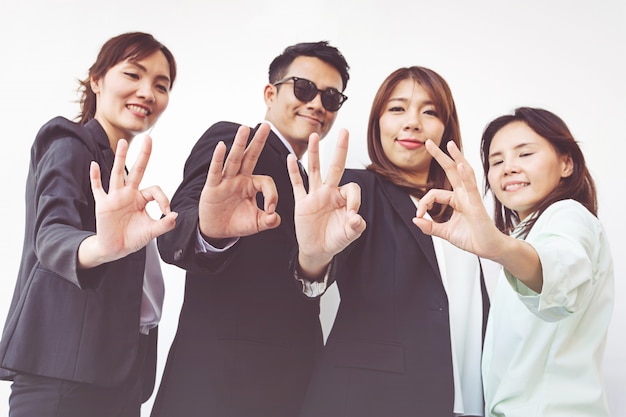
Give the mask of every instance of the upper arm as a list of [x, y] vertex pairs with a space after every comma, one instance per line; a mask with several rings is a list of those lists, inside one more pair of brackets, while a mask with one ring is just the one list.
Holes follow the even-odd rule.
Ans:
[[[570, 202], [562, 202], [558, 206], [546, 211], [534, 226], [526, 240], [536, 251], [540, 259], [543, 278], [542, 293], [537, 295], [538, 299], [533, 312], [548, 320], [556, 320], [567, 317], [585, 307], [591, 299], [596, 276], [597, 249], [599, 245], [596, 219], [581, 206], [577, 206]], [[519, 294], [528, 296], [532, 295], [520, 289], [519, 281], [517, 287]]]
[[80, 139], [69, 137], [52, 140], [46, 147], [34, 148], [31, 160], [31, 171], [27, 185], [27, 209], [29, 213], [27, 221], [32, 222], [35, 251], [42, 266], [55, 273], [78, 284], [78, 274], [76, 261], [78, 246], [88, 236], [95, 233], [95, 211], [89, 176], [89, 163], [96, 158]]

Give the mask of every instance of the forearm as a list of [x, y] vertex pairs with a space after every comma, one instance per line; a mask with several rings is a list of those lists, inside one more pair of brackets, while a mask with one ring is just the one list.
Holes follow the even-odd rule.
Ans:
[[535, 292], [541, 293], [543, 284], [543, 272], [539, 256], [534, 248], [528, 243], [522, 240], [509, 236], [503, 236], [499, 252], [488, 258], [498, 263], [513, 276], [518, 279]]

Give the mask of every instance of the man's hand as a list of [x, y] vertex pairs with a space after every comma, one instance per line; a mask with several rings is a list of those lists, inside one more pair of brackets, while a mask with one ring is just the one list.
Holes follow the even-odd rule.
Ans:
[[[199, 204], [199, 226], [201, 234], [208, 240], [230, 238], [251, 235], [269, 229], [276, 228], [280, 223], [280, 217], [275, 210], [278, 199], [276, 187], [272, 178], [268, 176], [252, 175], [270, 130], [269, 124], [262, 123], [248, 146], [245, 146], [251, 130], [243, 125], [239, 128], [228, 156], [225, 161], [226, 145], [220, 141], [213, 154], [205, 184], [201, 193]], [[264, 210], [258, 209], [256, 196], [260, 191], [264, 198]]]

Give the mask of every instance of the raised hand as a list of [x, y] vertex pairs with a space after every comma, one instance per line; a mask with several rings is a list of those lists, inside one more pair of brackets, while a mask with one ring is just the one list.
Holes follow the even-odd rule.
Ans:
[[344, 171], [348, 145], [348, 131], [341, 129], [336, 148], [325, 182], [321, 178], [319, 155], [319, 137], [316, 133], [310, 136], [308, 148], [308, 162], [309, 192], [305, 190], [296, 159], [292, 154], [288, 156], [288, 169], [294, 193], [295, 203], [294, 219], [299, 249], [300, 270], [308, 277], [317, 277], [323, 272], [334, 255], [338, 253], [359, 237], [366, 227], [365, 220], [357, 213], [360, 206], [360, 188], [355, 182], [338, 187]]
[[[497, 254], [504, 236], [495, 226], [484, 206], [477, 184], [474, 172], [462, 153], [452, 141], [448, 142], [447, 147], [452, 159], [448, 156], [429, 139], [425, 144], [428, 151], [443, 168], [452, 186], [452, 191], [433, 189], [420, 199], [416, 215], [413, 221], [424, 233], [440, 237], [447, 240], [459, 248], [472, 252], [482, 257], [491, 258]], [[454, 210], [450, 219], [444, 223], [440, 223], [424, 218], [427, 211], [434, 203], [449, 204]]]
[[[108, 262], [119, 259], [144, 247], [154, 238], [174, 228], [177, 213], [171, 211], [168, 198], [158, 186], [153, 186], [140, 190], [139, 185], [142, 179], [151, 153], [152, 141], [150, 137], [145, 137], [138, 158], [125, 179], [125, 165], [128, 147], [127, 141], [122, 139], [118, 141], [114, 162], [111, 174], [108, 193], [102, 187], [100, 166], [96, 162], [92, 162], [90, 168], [90, 180], [95, 202], [96, 234], [84, 240], [79, 248], [78, 255], [79, 267], [90, 268]], [[153, 200], [157, 202], [164, 216], [159, 219], [154, 219], [146, 212], [146, 205]]]
[[[213, 154], [205, 184], [201, 193], [199, 204], [199, 223], [200, 231], [207, 240], [246, 236], [277, 227], [280, 223], [280, 217], [275, 210], [278, 199], [277, 190], [272, 178], [268, 176], [252, 175], [270, 130], [269, 125], [263, 122], [246, 149], [246, 145], [250, 131], [248, 127], [243, 126], [239, 128], [228, 156], [224, 162], [226, 147], [222, 141], [218, 144]], [[260, 191], [265, 199], [263, 211], [257, 207], [256, 196]]]

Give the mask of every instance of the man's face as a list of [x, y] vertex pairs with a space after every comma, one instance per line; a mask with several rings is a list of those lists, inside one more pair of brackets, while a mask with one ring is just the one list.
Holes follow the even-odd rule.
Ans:
[[[320, 138], [324, 138], [334, 123], [337, 113], [326, 110], [322, 104], [321, 97], [319, 93], [310, 101], [305, 103], [296, 98], [294, 94], [293, 81], [289, 81], [277, 86], [271, 84], [265, 85], [264, 96], [267, 107], [266, 119], [272, 123], [291, 145], [299, 158], [305, 153], [308, 145], [309, 136], [313, 133], [319, 134]], [[320, 91], [332, 88], [342, 92], [342, 79], [340, 73], [331, 65], [315, 57], [299, 56], [292, 62], [283, 78], [296, 77], [312, 81]]]

